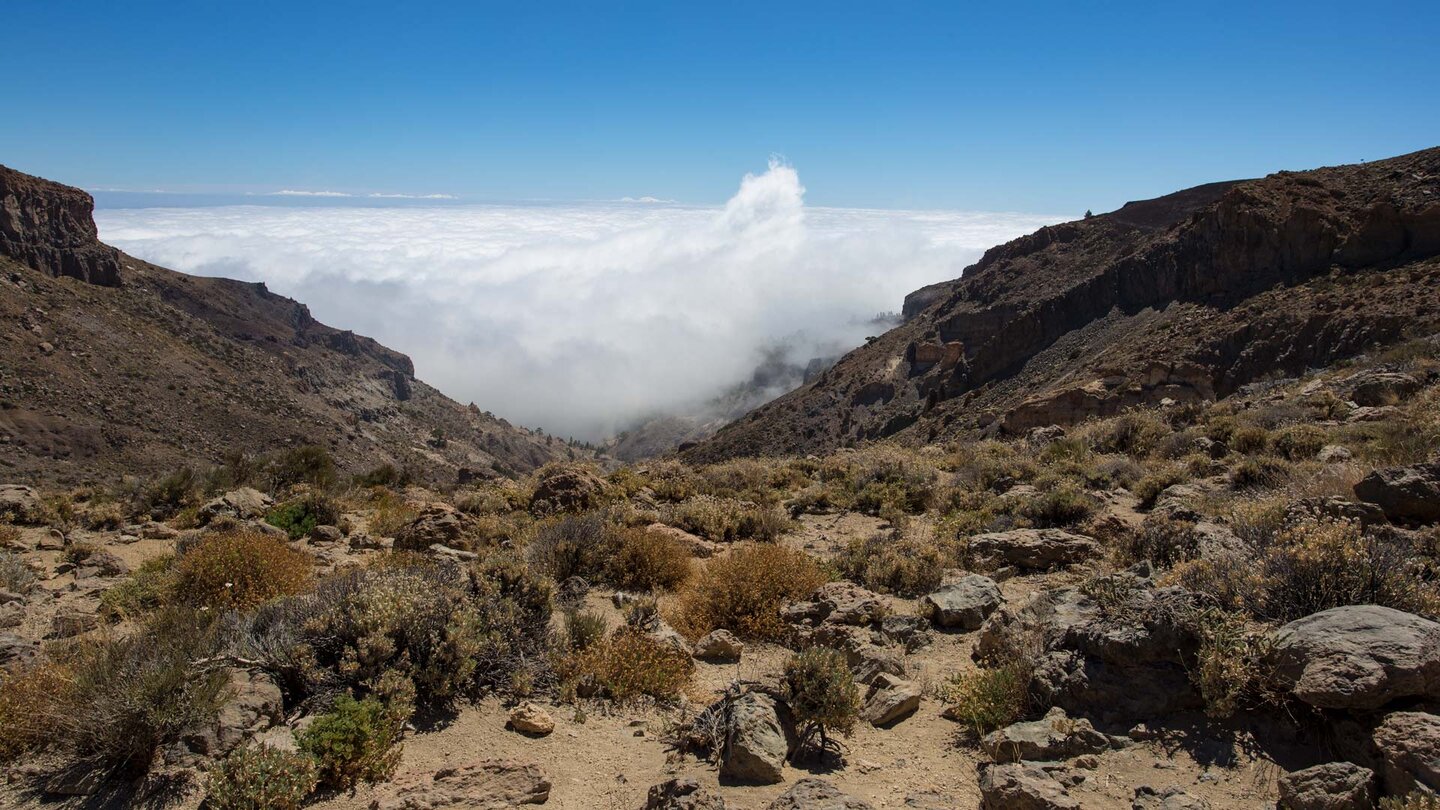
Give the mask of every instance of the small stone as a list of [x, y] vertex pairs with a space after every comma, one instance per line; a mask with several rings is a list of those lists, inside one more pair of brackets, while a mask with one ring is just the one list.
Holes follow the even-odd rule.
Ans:
[[745, 645], [732, 633], [723, 629], [718, 629], [711, 632], [696, 642], [694, 656], [699, 659], [714, 663], [737, 663], [740, 659]]
[[528, 700], [512, 709], [509, 716], [509, 726], [516, 731], [526, 734], [537, 736], [546, 736], [554, 731], [555, 725], [553, 718], [542, 707]]

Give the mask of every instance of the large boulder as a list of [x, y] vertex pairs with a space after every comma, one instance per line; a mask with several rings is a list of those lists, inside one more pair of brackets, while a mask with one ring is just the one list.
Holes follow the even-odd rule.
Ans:
[[1440, 792], [1440, 717], [1422, 712], [1396, 712], [1388, 715], [1372, 735], [1372, 740], [1382, 759], [1382, 778], [1385, 795], [1402, 796], [1419, 789], [1427, 793]]
[[700, 638], [694, 645], [694, 657], [698, 659], [713, 663], [736, 663], [740, 661], [745, 645], [730, 631], [723, 629], [717, 629]]
[[45, 511], [43, 504], [37, 492], [29, 486], [13, 484], [0, 484], [0, 519], [22, 524], [38, 523], [43, 520]]
[[1004, 659], [1017, 640], [1038, 652], [1030, 686], [1032, 692], [1044, 705], [1059, 706], [1071, 713], [1123, 722], [1155, 717], [1204, 705], [1188, 677], [1199, 642], [1193, 626], [1183, 619], [1197, 607], [1196, 597], [1180, 588], [1150, 589], [1134, 578], [1124, 610], [1108, 611], [1075, 587], [1041, 592], [1019, 607], [1005, 605], [990, 616], [980, 630], [974, 657], [981, 662]]
[[398, 551], [427, 551], [433, 546], [441, 546], [448, 549], [468, 552], [473, 551], [473, 538], [477, 523], [474, 518], [447, 504], [429, 504], [408, 524], [400, 529], [394, 539], [393, 550]]
[[1440, 460], [1404, 467], [1393, 467], [1373, 471], [1354, 486], [1354, 492], [1360, 500], [1378, 505], [1390, 519], [1399, 521], [1429, 523], [1440, 521]]
[[1061, 707], [1054, 707], [1040, 720], [1016, 723], [988, 734], [982, 739], [982, 748], [996, 761], [1054, 761], [1087, 754], [1097, 754], [1110, 748], [1109, 737], [1095, 729], [1088, 719], [1071, 719]]
[[862, 800], [844, 793], [831, 783], [823, 779], [811, 777], [799, 780], [783, 794], [767, 805], [766, 810], [873, 810], [873, 806]]
[[1374, 407], [1396, 405], [1413, 395], [1423, 387], [1421, 382], [1412, 375], [1400, 372], [1366, 371], [1352, 376], [1345, 381], [1345, 389], [1349, 399], [1359, 406]]
[[531, 510], [537, 512], [571, 511], [576, 512], [591, 509], [600, 505], [605, 492], [605, 482], [595, 470], [587, 465], [573, 464], [553, 464], [542, 468], [538, 474], [538, 480], [530, 502]]
[[433, 772], [411, 772], [400, 775], [380, 789], [380, 794], [370, 805], [371, 810], [435, 810], [439, 808], [455, 808], [459, 810], [508, 810], [516, 806], [545, 804], [549, 799], [551, 784], [537, 764], [508, 759], [487, 759], [456, 767], [446, 767]]
[[806, 600], [789, 604], [782, 608], [782, 617], [789, 623], [814, 625], [825, 623], [855, 626], [866, 626], [881, 621], [888, 612], [886, 604], [880, 596], [856, 584], [846, 581], [835, 581], [821, 586]]
[[1082, 806], [1077, 800], [1070, 796], [1065, 786], [1053, 776], [1050, 771], [1035, 763], [1018, 762], [1014, 763], [990, 763], [981, 765], [978, 785], [981, 795], [981, 810], [1079, 810]]
[[1010, 565], [1027, 571], [1042, 571], [1073, 564], [1093, 558], [1101, 552], [1100, 544], [1091, 538], [1058, 529], [1016, 529], [1010, 531], [975, 535], [969, 538], [968, 553], [976, 562], [994, 567]]
[[253, 488], [243, 487], [225, 493], [202, 505], [197, 516], [198, 522], [203, 526], [220, 517], [229, 517], [238, 520], [250, 520], [262, 518], [275, 503], [271, 497]]
[[677, 778], [650, 787], [643, 810], [725, 810], [726, 804], [722, 798], [704, 787], [694, 778]]
[[734, 700], [730, 707], [730, 723], [721, 756], [720, 771], [721, 776], [738, 782], [752, 784], [774, 784], [783, 780], [783, 767], [788, 751], [787, 741], [774, 699], [761, 693], [749, 692]]
[[860, 714], [865, 720], [878, 727], [890, 726], [913, 714], [919, 707], [922, 696], [922, 690], [910, 681], [882, 672], [873, 678], [863, 699]]
[[998, 585], [988, 577], [972, 574], [944, 586], [921, 599], [921, 609], [940, 628], [957, 628], [968, 631], [979, 629], [984, 621], [1003, 601]]
[[1333, 762], [1315, 766], [1281, 776], [1278, 781], [1279, 810], [1373, 810], [1376, 803], [1376, 774], [1369, 769], [1349, 762]]
[[185, 745], [193, 752], [212, 757], [220, 757], [242, 744], [255, 734], [268, 729], [283, 719], [283, 697], [278, 684], [266, 673], [233, 668], [229, 674], [228, 691], [229, 697], [210, 724], [184, 737]]
[[1440, 698], [1440, 623], [1398, 610], [1374, 605], [1354, 605], [1333, 608], [1290, 622], [1277, 631], [1271, 658], [1277, 676], [1303, 702], [1325, 709], [1374, 710], [1396, 699], [1409, 697]]

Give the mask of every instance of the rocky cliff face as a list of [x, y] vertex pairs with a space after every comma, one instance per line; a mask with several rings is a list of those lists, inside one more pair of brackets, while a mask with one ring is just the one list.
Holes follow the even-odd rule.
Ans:
[[95, 284], [114, 286], [120, 283], [119, 252], [98, 242], [96, 229], [92, 218], [93, 198], [83, 190], [54, 183], [0, 166], [0, 255], [54, 276], [68, 276]]
[[168, 471], [182, 465], [219, 461], [229, 452], [261, 453], [304, 444], [325, 445], [345, 467], [359, 471], [385, 464], [409, 466], [442, 481], [520, 473], [581, 451], [451, 400], [415, 378], [411, 359], [368, 338], [318, 323], [304, 305], [266, 290], [265, 285], [181, 274], [130, 257], [98, 242], [89, 194], [0, 167], [0, 449], [0, 469], [29, 480], [73, 482]]
[[1046, 228], [990, 250], [959, 279], [927, 287], [906, 298], [906, 323], [846, 357], [825, 376], [724, 429], [713, 439], [688, 452], [696, 460], [754, 453], [810, 452], [886, 436], [930, 440], [968, 430], [1017, 431], [1052, 423], [1065, 424], [1164, 399], [1209, 399], [1270, 374], [1291, 374], [1416, 334], [1434, 332], [1440, 312], [1436, 254], [1440, 254], [1440, 148], [1374, 163], [1277, 174], [1258, 180], [1209, 184], [1148, 201], [1130, 203], [1115, 212]]

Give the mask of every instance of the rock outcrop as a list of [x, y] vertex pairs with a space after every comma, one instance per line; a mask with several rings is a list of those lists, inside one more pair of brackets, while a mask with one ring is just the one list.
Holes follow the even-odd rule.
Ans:
[[121, 265], [119, 252], [100, 243], [93, 219], [94, 198], [80, 189], [56, 183], [0, 166], [0, 254], [53, 276], [66, 276], [97, 285], [118, 286], [121, 282]]
[[1277, 631], [1272, 657], [1276, 677], [1304, 702], [1323, 709], [1375, 710], [1398, 698], [1440, 698], [1440, 623], [1398, 610], [1374, 605], [1351, 605], [1322, 611], [1286, 624]]
[[1420, 523], [1440, 523], [1440, 461], [1411, 466], [1386, 468], [1371, 472], [1355, 485], [1354, 490], [1358, 499], [1378, 505], [1391, 520]]

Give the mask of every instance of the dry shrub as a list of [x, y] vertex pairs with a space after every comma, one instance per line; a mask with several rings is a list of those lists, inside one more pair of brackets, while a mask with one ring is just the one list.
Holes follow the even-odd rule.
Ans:
[[1280, 532], [1276, 546], [1264, 556], [1265, 593], [1256, 615], [1266, 619], [1288, 621], [1339, 605], [1376, 604], [1416, 613], [1433, 613], [1437, 605], [1435, 587], [1414, 576], [1410, 563], [1414, 554], [1400, 543], [1362, 532], [1358, 524], [1344, 521], [1306, 522]]
[[1195, 619], [1200, 640], [1195, 666], [1190, 675], [1205, 701], [1207, 714], [1216, 719], [1227, 719], [1240, 710], [1278, 702], [1283, 699], [1283, 690], [1279, 685], [1272, 666], [1267, 663], [1273, 650], [1274, 636], [1268, 627], [1251, 627], [1243, 614], [1212, 608], [1199, 612]]
[[467, 572], [456, 564], [415, 555], [402, 554], [379, 558], [370, 567], [345, 571], [321, 581], [314, 591], [268, 604], [237, 627], [238, 646], [247, 657], [259, 658], [284, 680], [289, 693], [299, 699], [341, 689], [375, 691], [384, 677], [403, 676], [417, 706], [428, 709], [441, 707], [473, 687], [509, 687], [530, 678], [547, 654], [551, 608], [549, 586], [511, 558], [496, 557], [474, 564]]
[[277, 597], [301, 592], [309, 586], [313, 577], [313, 561], [309, 555], [291, 548], [282, 541], [267, 535], [249, 531], [210, 533], [176, 561], [176, 594], [189, 605], [219, 610], [246, 610]]
[[1090, 518], [1098, 508], [1094, 498], [1070, 485], [1062, 484], [1028, 499], [1015, 510], [1018, 516], [1027, 520], [1034, 526], [1044, 528], [1063, 528], [1073, 526]]
[[803, 552], [776, 545], [746, 544], [737, 547], [728, 555], [711, 560], [681, 594], [672, 622], [684, 635], [697, 638], [717, 628], [727, 629], [745, 638], [776, 639], [782, 637], [786, 629], [778, 614], [782, 604], [807, 596], [827, 580], [815, 561]]
[[1238, 425], [1229, 434], [1227, 442], [1228, 449], [1235, 453], [1243, 455], [1249, 455], [1263, 452], [1268, 448], [1270, 441], [1269, 431], [1257, 425]]
[[1269, 445], [1272, 452], [1291, 461], [1301, 461], [1314, 458], [1327, 443], [1328, 439], [1327, 433], [1319, 427], [1307, 424], [1301, 424], [1284, 428], [1270, 437]]
[[1271, 489], [1284, 485], [1290, 478], [1292, 471], [1290, 463], [1280, 459], [1266, 456], [1251, 456], [1242, 460], [1230, 472], [1229, 481], [1231, 488], [1238, 491], [1262, 489]]
[[768, 504], [777, 504], [785, 492], [804, 483], [805, 477], [784, 462], [772, 459], [744, 458], [701, 467], [696, 470], [704, 491], [711, 495]]
[[687, 546], [669, 533], [637, 527], [615, 529], [610, 532], [607, 577], [608, 582], [618, 589], [644, 592], [676, 589], [688, 580], [692, 572], [692, 562]]
[[1417, 790], [1402, 797], [1384, 797], [1379, 800], [1379, 810], [1440, 810], [1440, 796]]
[[1154, 515], [1147, 517], [1139, 531], [1119, 534], [1116, 538], [1114, 548], [1117, 563], [1127, 566], [1140, 561], [1149, 561], [1164, 568], [1195, 557], [1199, 541], [1192, 523]]
[[1142, 506], [1148, 507], [1153, 505], [1163, 491], [1171, 486], [1184, 483], [1190, 480], [1190, 475], [1182, 465], [1168, 464], [1151, 471], [1135, 483], [1132, 492], [1141, 502]]
[[5, 721], [2, 747], [12, 755], [28, 750], [43, 749], [95, 763], [99, 767], [137, 773], [147, 770], [156, 751], [214, 717], [224, 698], [228, 678], [222, 668], [197, 666], [196, 662], [210, 659], [220, 648], [219, 638], [211, 624], [188, 611], [171, 611], [155, 615], [137, 631], [122, 637], [92, 638], [50, 647], [45, 658], [6, 681], [0, 689], [0, 715]]
[[962, 723], [977, 737], [1021, 720], [1030, 711], [1029, 683], [1032, 669], [1013, 661], [994, 666], [978, 667], [955, 673], [940, 687], [940, 697], [946, 705], [944, 716]]
[[368, 530], [379, 537], [395, 537], [419, 516], [419, 510], [407, 503], [392, 491], [382, 487], [375, 487], [371, 492], [372, 511], [368, 519]]
[[37, 572], [18, 554], [0, 550], [0, 589], [21, 594], [27, 593], [37, 581]]
[[781, 692], [797, 728], [796, 752], [805, 749], [813, 738], [818, 736], [820, 750], [825, 750], [829, 743], [828, 736], [831, 732], [849, 736], [858, 717], [859, 694], [844, 654], [837, 650], [823, 647], [813, 647], [792, 656], [785, 664], [781, 682]]
[[1210, 594], [1222, 605], [1243, 610], [1260, 620], [1284, 622], [1343, 605], [1375, 604], [1415, 613], [1433, 614], [1440, 606], [1440, 595], [1434, 585], [1417, 577], [1414, 570], [1415, 552], [1404, 541], [1377, 533], [1367, 534], [1354, 522], [1322, 520], [1301, 523], [1278, 532], [1254, 556], [1222, 555], [1180, 564], [1169, 577], [1190, 590]]
[[956, 446], [942, 465], [954, 473], [953, 479], [958, 488], [974, 492], [1003, 491], [1014, 485], [1034, 478], [1039, 470], [1034, 460], [1019, 453], [1014, 445], [989, 440]]
[[609, 562], [609, 528], [601, 514], [592, 512], [580, 515], [569, 515], [545, 519], [535, 526], [533, 536], [526, 548], [526, 557], [532, 568], [551, 577], [558, 582], [575, 575], [593, 581], [602, 579]]
[[662, 513], [662, 520], [667, 524], [714, 541], [729, 542], [744, 540], [771, 542], [793, 529], [794, 523], [777, 507], [733, 499], [702, 495], [668, 507]]
[[1154, 410], [1133, 410], [1113, 418], [1085, 426], [1081, 434], [1087, 437], [1096, 452], [1122, 454], [1133, 457], [1143, 457], [1150, 454], [1164, 438], [1172, 432], [1170, 425]]
[[44, 659], [21, 668], [9, 670], [0, 669], [0, 728], [5, 730], [0, 736], [0, 761], [9, 761], [28, 751], [38, 749], [50, 742], [53, 729], [48, 720], [54, 715], [59, 697], [70, 687], [71, 673], [53, 660]]
[[585, 696], [602, 696], [618, 702], [627, 702], [643, 696], [662, 701], [672, 701], [678, 698], [688, 686], [693, 674], [693, 662], [688, 654], [633, 627], [624, 626], [617, 629], [609, 638], [593, 643], [576, 653], [561, 660], [558, 667], [565, 692]]
[[873, 534], [867, 539], [857, 538], [851, 541], [836, 563], [844, 576], [871, 589], [909, 598], [931, 593], [940, 585], [944, 568], [956, 566], [957, 562], [953, 545], [942, 543], [931, 528], [923, 522], [916, 521], [895, 532]]

